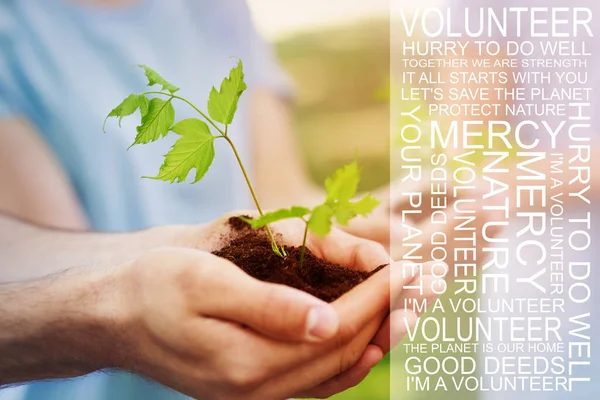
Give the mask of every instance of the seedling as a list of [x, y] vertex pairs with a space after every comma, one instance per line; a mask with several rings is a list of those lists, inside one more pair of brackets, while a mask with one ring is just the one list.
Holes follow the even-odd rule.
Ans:
[[260, 228], [277, 221], [288, 219], [299, 218], [304, 222], [305, 226], [299, 264], [302, 269], [306, 245], [307, 236], [309, 230], [318, 236], [325, 237], [331, 230], [334, 218], [341, 225], [346, 226], [350, 220], [360, 215], [367, 216], [373, 209], [379, 205], [379, 201], [368, 193], [359, 200], [351, 200], [356, 196], [360, 175], [359, 169], [356, 160], [337, 170], [332, 177], [327, 178], [325, 182], [326, 198], [324, 202], [311, 209], [305, 207], [295, 206], [288, 209], [282, 209], [266, 213], [256, 219], [239, 217], [256, 229]]
[[[225, 139], [232, 149], [260, 215], [264, 214], [245, 167], [234, 143], [228, 134], [229, 127], [233, 121], [240, 97], [247, 88], [244, 78], [243, 65], [240, 60], [235, 68], [231, 69], [229, 76], [223, 80], [218, 91], [214, 86], [210, 92], [207, 106], [208, 115], [187, 99], [176, 94], [180, 88], [170, 83], [148, 66], [139, 65], [145, 72], [149, 86], [159, 85], [162, 90], [130, 95], [108, 114], [105, 121], [112, 117], [119, 118], [119, 126], [123, 118], [133, 114], [139, 109], [141, 120], [134, 142], [131, 146], [153, 142], [168, 135], [170, 131], [180, 136], [167, 154], [157, 176], [147, 178], [173, 182], [184, 182], [192, 169], [196, 169], [194, 183], [200, 181], [208, 171], [215, 157], [214, 140]], [[174, 99], [186, 103], [214, 128], [218, 134], [213, 135], [209, 126], [198, 118], [189, 118], [175, 123], [175, 112], [172, 103]], [[266, 229], [274, 252], [282, 257], [286, 257], [285, 248], [278, 246], [268, 225]], [[165, 100], [154, 96], [165, 96]]]
[[[154, 70], [144, 65], [139, 65], [145, 72], [149, 86], [161, 86], [159, 90], [130, 95], [108, 114], [105, 121], [112, 117], [119, 119], [119, 126], [123, 118], [140, 111], [141, 122], [137, 129], [137, 134], [132, 145], [147, 144], [156, 141], [172, 132], [180, 136], [166, 155], [157, 176], [145, 178], [174, 182], [185, 182], [192, 169], [196, 169], [193, 183], [200, 181], [208, 171], [215, 157], [214, 141], [220, 139], [226, 140], [235, 156], [260, 216], [256, 219], [245, 219], [254, 228], [265, 227], [274, 252], [281, 257], [287, 257], [284, 247], [277, 244], [268, 224], [284, 219], [301, 218], [306, 223], [300, 262], [300, 267], [303, 264], [307, 234], [309, 230], [320, 236], [325, 236], [330, 232], [333, 218], [341, 225], [346, 225], [352, 218], [370, 213], [380, 202], [368, 194], [358, 201], [351, 200], [356, 194], [359, 181], [359, 171], [356, 161], [341, 168], [330, 178], [326, 179], [325, 186], [327, 195], [324, 203], [313, 208], [295, 207], [264, 213], [241, 158], [234, 143], [228, 134], [235, 115], [240, 97], [247, 88], [244, 78], [243, 65], [240, 60], [222, 82], [219, 91], [214, 86], [210, 92], [207, 106], [208, 115], [187, 99], [176, 94], [180, 88], [168, 82]], [[218, 133], [214, 135], [207, 123], [197, 118], [185, 119], [175, 123], [174, 100], [184, 102], [195, 110]]]

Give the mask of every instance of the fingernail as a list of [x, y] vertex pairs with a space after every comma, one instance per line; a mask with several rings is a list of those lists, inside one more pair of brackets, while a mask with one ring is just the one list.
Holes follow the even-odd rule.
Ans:
[[332, 337], [337, 333], [339, 326], [339, 318], [337, 313], [330, 305], [323, 305], [311, 308], [307, 317], [307, 334], [309, 338], [316, 341], [320, 341], [328, 339]]

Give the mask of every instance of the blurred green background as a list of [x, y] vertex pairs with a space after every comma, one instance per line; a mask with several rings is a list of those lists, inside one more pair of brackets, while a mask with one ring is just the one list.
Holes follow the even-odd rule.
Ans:
[[[389, 22], [384, 20], [371, 20], [342, 27], [329, 28], [297, 35], [277, 43], [277, 50], [283, 65], [295, 81], [297, 94], [295, 112], [296, 134], [312, 176], [317, 182], [321, 182], [338, 167], [356, 155], [363, 170], [361, 180], [362, 189], [372, 189], [389, 181], [389, 101], [384, 94], [389, 72]], [[375, 369], [360, 386], [333, 397], [340, 400], [361, 399], [386, 400], [390, 398], [389, 381], [389, 357]]]
[[[342, 26], [315, 29], [294, 35], [276, 43], [276, 47], [282, 63], [296, 84], [295, 124], [299, 144], [314, 180], [320, 183], [339, 166], [357, 156], [362, 169], [361, 189], [366, 190], [372, 189], [388, 182], [390, 177], [390, 151], [389, 56], [390, 42], [389, 19], [371, 19]], [[332, 398], [336, 400], [390, 400], [390, 357], [387, 357], [360, 385]], [[450, 391], [437, 392], [404, 393], [393, 399], [420, 400], [453, 399], [470, 400], [477, 398], [474, 393]], [[394, 380], [404, 381], [402, 363], [406, 356], [401, 347], [394, 352]], [[457, 327], [449, 326], [448, 335], [452, 335]]]
[[320, 183], [338, 167], [357, 155], [363, 171], [362, 176], [363, 189], [375, 188], [389, 181], [389, 99], [384, 95], [389, 73], [389, 22], [385, 20], [369, 20], [345, 26], [327, 28], [297, 35], [277, 43], [276, 47], [283, 65], [293, 78], [296, 86], [296, 105], [295, 112], [296, 130], [303, 153], [313, 178]]
[[[301, 34], [278, 42], [276, 46], [281, 62], [292, 77], [296, 86], [295, 121], [298, 141], [314, 181], [321, 182], [338, 167], [356, 155], [362, 168], [361, 185], [363, 190], [372, 189], [389, 181], [389, 101], [385, 95], [389, 72], [389, 22], [385, 20], [370, 20], [361, 23], [323, 29]], [[390, 399], [389, 380], [389, 357], [374, 369], [366, 380], [358, 386], [334, 397], [339, 400], [362, 399], [385, 400]]]

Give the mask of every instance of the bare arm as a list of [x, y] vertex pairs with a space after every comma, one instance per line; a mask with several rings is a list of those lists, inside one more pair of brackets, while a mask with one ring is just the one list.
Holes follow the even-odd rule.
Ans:
[[27, 121], [17, 118], [0, 120], [0, 211], [14, 215], [37, 224], [68, 229], [85, 229], [87, 224], [79, 203], [63, 171], [51, 151]]
[[178, 245], [189, 246], [192, 240], [188, 228], [175, 226], [158, 228], [134, 233], [110, 234], [71, 231], [37, 226], [0, 213], [0, 284], [19, 281], [32, 280], [49, 275], [63, 272], [72, 268], [117, 266], [133, 260], [145, 251], [161, 245]]
[[[0, 119], [0, 212], [12, 215], [39, 225], [72, 230], [86, 230], [87, 224], [85, 218], [74, 192], [60, 166], [51, 151], [27, 121], [20, 119]], [[0, 266], [0, 282], [10, 280], [29, 279], [55, 272], [51, 263], [46, 264], [24, 263], [17, 265], [3, 262]], [[15, 239], [10, 231], [2, 230], [0, 236], [7, 235], [6, 240]], [[12, 249], [5, 246], [2, 251], [6, 252]]]
[[82, 273], [65, 272], [38, 280], [0, 285], [0, 385], [43, 379], [63, 378], [77, 376], [110, 366], [108, 355], [115, 350], [110, 348], [108, 339], [112, 336], [111, 327], [118, 316], [115, 310], [115, 287], [112, 275], [91, 270]]
[[[140, 234], [106, 235], [57, 231], [32, 225], [5, 215], [0, 214], [0, 265], [4, 266], [0, 272], [0, 368], [0, 385], [37, 379], [57, 378], [81, 375], [108, 366], [107, 354], [112, 351], [103, 337], [110, 337], [112, 326], [117, 323], [118, 297], [115, 292], [118, 286], [111, 268], [140, 254], [142, 238], [136, 239]], [[35, 271], [36, 275], [47, 271], [53, 274], [42, 278], [32, 278], [27, 271]]]
[[[78, 267], [40, 279], [0, 285], [0, 386], [35, 380], [78, 376], [103, 368], [121, 368], [145, 375], [193, 397], [239, 399], [289, 398], [299, 393], [310, 397], [333, 394], [359, 383], [389, 347], [384, 336], [377, 335], [377, 331], [394, 300], [390, 297], [396, 291], [398, 305], [402, 303], [402, 290], [414, 277], [381, 271], [331, 305], [290, 287], [262, 282], [252, 278], [231, 263], [206, 252], [221, 242], [228, 217], [202, 227], [166, 227], [123, 235], [59, 232], [32, 226], [0, 215], [0, 248], [12, 248], [12, 253], [0, 252], [0, 262], [18, 265], [23, 261]], [[326, 259], [361, 270], [388, 260], [387, 253], [373, 244], [335, 230], [327, 239], [312, 238], [310, 248]], [[303, 226], [287, 221], [277, 225], [295, 244], [302, 239]], [[52, 244], [39, 252], [37, 245]], [[172, 246], [149, 250], [153, 246]]]

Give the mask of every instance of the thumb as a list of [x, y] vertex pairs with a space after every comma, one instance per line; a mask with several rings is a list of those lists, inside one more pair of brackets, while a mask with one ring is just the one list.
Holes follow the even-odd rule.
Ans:
[[236, 322], [247, 326], [273, 339], [296, 342], [318, 342], [327, 340], [335, 336], [339, 328], [339, 316], [333, 306], [302, 291], [284, 285], [262, 282], [248, 275], [229, 261], [214, 256], [213, 264], [219, 264], [217, 268], [210, 268], [213, 272], [205, 283], [199, 311], [206, 316]]

